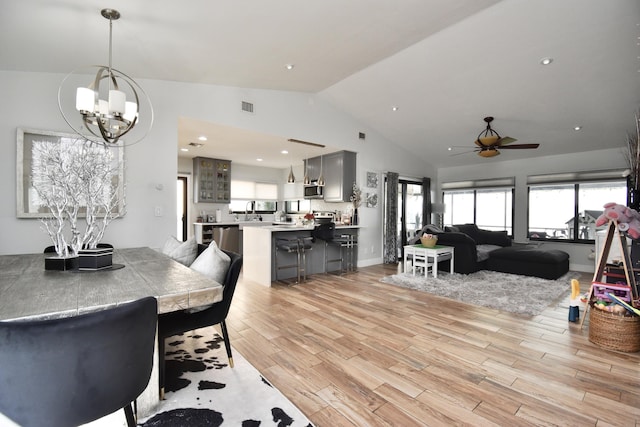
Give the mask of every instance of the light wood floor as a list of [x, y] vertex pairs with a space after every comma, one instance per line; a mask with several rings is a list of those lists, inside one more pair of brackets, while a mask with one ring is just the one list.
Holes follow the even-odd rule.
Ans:
[[[640, 426], [640, 353], [629, 354], [603, 350], [588, 341], [588, 320], [583, 328], [568, 321], [568, 298], [553, 305], [541, 315], [529, 318], [465, 304], [378, 282], [382, 276], [396, 273], [397, 266], [380, 266], [362, 268], [356, 273], [343, 276], [315, 275], [302, 285], [264, 287], [241, 278], [227, 322], [232, 345], [319, 427], [354, 426], [445, 426], [458, 425], [489, 426], [553, 425], [566, 426]], [[581, 286], [588, 290], [591, 276], [583, 275]]]

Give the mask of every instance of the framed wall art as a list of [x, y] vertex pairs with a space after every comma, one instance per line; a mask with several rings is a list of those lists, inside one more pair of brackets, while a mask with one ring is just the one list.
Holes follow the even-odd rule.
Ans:
[[378, 186], [378, 174], [375, 172], [368, 172], [366, 173], [366, 177], [367, 187], [370, 188], [377, 188]]
[[[97, 211], [104, 212], [108, 211], [118, 216], [123, 215], [125, 210], [124, 193], [124, 150], [122, 146], [107, 147], [98, 143], [87, 141], [75, 134], [18, 128], [17, 133], [16, 193], [18, 218], [40, 218], [52, 216], [50, 206], [55, 203], [67, 203], [68, 195], [73, 194], [74, 203], [79, 205], [78, 217], [86, 216], [87, 200], [99, 207]], [[87, 182], [94, 182], [101, 181], [100, 185], [87, 186]]]
[[377, 206], [378, 202], [378, 197], [377, 193], [367, 193], [366, 198], [366, 206], [371, 208], [375, 208]]

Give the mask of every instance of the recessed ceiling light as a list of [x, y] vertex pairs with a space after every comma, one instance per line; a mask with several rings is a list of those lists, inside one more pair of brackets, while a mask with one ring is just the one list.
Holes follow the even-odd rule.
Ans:
[[258, 162], [262, 162], [264, 160], [262, 158], [258, 158], [256, 159]]
[[286, 64], [285, 66], [287, 70], [291, 70], [296, 66], [293, 64]]
[[283, 150], [282, 149], [281, 154], [288, 154], [288, 151], [287, 150]]
[[582, 128], [582, 126], [581, 126], [577, 125], [579, 126], [574, 126], [574, 130], [577, 131], [581, 130]]
[[207, 141], [207, 137], [203, 135], [201, 136], [200, 137], [199, 135], [198, 140], [203, 141]]
[[180, 150], [184, 152], [188, 152], [190, 150], [187, 148], [181, 148]]
[[447, 149], [448, 151], [452, 151], [454, 149], [452, 147], [448, 147]]
[[398, 111], [399, 107], [395, 106], [393, 106], [391, 107], [392, 111]]
[[552, 63], [553, 62], [553, 58], [549, 57], [545, 57], [540, 60], [540, 64], [544, 65], [548, 65]]

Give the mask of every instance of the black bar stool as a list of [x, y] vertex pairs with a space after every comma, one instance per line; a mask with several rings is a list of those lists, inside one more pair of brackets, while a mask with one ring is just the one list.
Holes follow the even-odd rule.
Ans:
[[[329, 264], [339, 262], [340, 266], [339, 270], [340, 274], [350, 271], [355, 269], [354, 249], [357, 244], [357, 240], [353, 234], [342, 234], [339, 236], [335, 236], [335, 223], [330, 222], [317, 225], [312, 232], [312, 237], [325, 241], [324, 266], [325, 273], [329, 273]], [[329, 247], [335, 247], [339, 248], [339, 258], [329, 258]]]
[[[278, 281], [278, 271], [282, 269], [292, 268], [296, 268], [296, 283], [300, 283], [301, 276], [306, 282], [306, 253], [312, 249], [312, 237], [276, 238], [275, 247], [275, 259], [276, 281]], [[296, 264], [279, 265], [279, 252], [284, 252], [296, 255]]]

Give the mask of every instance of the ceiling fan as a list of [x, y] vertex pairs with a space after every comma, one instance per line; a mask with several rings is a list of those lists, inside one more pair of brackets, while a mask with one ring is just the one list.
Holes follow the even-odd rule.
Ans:
[[486, 129], [482, 131], [474, 142], [479, 148], [475, 149], [479, 156], [487, 158], [489, 157], [493, 157], [500, 154], [499, 149], [534, 149], [539, 147], [539, 144], [535, 143], [509, 145], [518, 140], [509, 136], [501, 137], [496, 130], [491, 129], [491, 122], [495, 119], [489, 116], [484, 118], [484, 120], [487, 124]]

